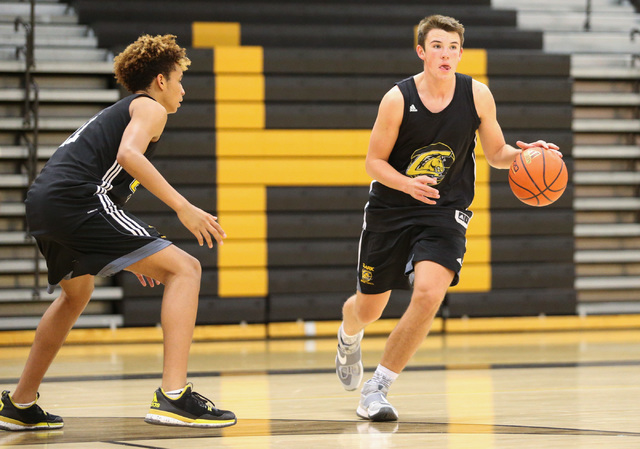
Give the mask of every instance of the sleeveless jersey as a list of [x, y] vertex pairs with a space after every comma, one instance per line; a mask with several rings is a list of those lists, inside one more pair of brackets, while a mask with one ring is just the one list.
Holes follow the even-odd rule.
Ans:
[[365, 230], [384, 232], [410, 225], [422, 225], [451, 226], [457, 222], [465, 228], [472, 215], [468, 208], [474, 198], [475, 178], [475, 160], [476, 132], [480, 123], [475, 106], [472, 89], [472, 77], [456, 73], [456, 85], [452, 100], [442, 111], [435, 113], [428, 110], [421, 101], [413, 76], [397, 83], [404, 98], [404, 112], [397, 139], [388, 159], [389, 164], [402, 174], [412, 177], [426, 175], [437, 179], [437, 185], [431, 185], [439, 191], [440, 197], [435, 205], [425, 204], [400, 191], [388, 187], [377, 181], [372, 182], [368, 202], [365, 208]]
[[[134, 99], [147, 94], [135, 94], [124, 98], [95, 115], [63, 142], [46, 164], [28, 191], [26, 201], [27, 218], [31, 233], [36, 235], [54, 231], [70, 232], [77, 228], [91, 215], [103, 212], [112, 213], [124, 204], [135, 191], [138, 182], [119, 165], [116, 159], [122, 136], [131, 119], [129, 109], [131, 103]], [[151, 142], [144, 154], [148, 159], [154, 152], [157, 142]]]

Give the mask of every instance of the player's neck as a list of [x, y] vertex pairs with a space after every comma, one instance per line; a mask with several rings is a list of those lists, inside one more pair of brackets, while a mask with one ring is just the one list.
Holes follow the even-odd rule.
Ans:
[[455, 74], [449, 77], [438, 77], [432, 76], [425, 71], [415, 77], [416, 86], [419, 93], [426, 96], [436, 99], [437, 98], [449, 98], [455, 90], [456, 82]]

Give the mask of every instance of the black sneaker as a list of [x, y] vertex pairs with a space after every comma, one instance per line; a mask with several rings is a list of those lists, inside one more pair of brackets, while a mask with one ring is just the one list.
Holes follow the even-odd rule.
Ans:
[[[64, 425], [63, 419], [59, 416], [50, 414], [44, 411], [35, 403], [29, 407], [23, 408], [15, 404], [9, 394], [9, 391], [6, 390], [1, 393], [0, 408], [0, 429], [16, 431], [31, 430], [42, 430], [62, 428]], [[38, 393], [37, 398], [40, 398]]]
[[196, 392], [193, 391], [193, 386], [190, 382], [184, 389], [181, 395], [176, 399], [172, 399], [166, 396], [162, 388], [158, 388], [155, 392], [149, 411], [145, 418], [145, 422], [154, 424], [195, 427], [226, 427], [236, 424], [236, 415], [232, 412], [215, 408], [215, 404], [210, 400]]

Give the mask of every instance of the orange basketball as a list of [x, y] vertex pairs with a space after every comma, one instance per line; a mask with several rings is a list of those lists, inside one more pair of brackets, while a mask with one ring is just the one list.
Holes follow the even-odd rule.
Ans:
[[537, 147], [524, 150], [516, 157], [509, 170], [509, 183], [512, 191], [517, 198], [524, 203], [533, 206], [546, 206], [558, 200], [565, 190], [568, 180], [568, 171], [562, 158], [552, 151]]

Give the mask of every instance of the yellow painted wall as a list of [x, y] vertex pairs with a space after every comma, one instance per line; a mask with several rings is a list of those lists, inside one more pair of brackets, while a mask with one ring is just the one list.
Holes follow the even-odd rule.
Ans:
[[[220, 297], [266, 296], [268, 291], [266, 190], [268, 186], [339, 186], [368, 185], [371, 180], [365, 172], [364, 165], [370, 130], [265, 130], [265, 82], [263, 73], [264, 55], [261, 47], [241, 46], [240, 24], [193, 23], [193, 46], [203, 48], [213, 48], [214, 62], [212, 69], [216, 77], [216, 142], [218, 193], [217, 201], [219, 221], [229, 236], [218, 252], [219, 280], [219, 293]], [[476, 199], [472, 207], [475, 214], [468, 231], [468, 249], [460, 283], [454, 291], [488, 291], [491, 287], [490, 251], [489, 168], [483, 158], [482, 149], [478, 148]], [[486, 83], [486, 52], [482, 50], [465, 50], [459, 71]]]

